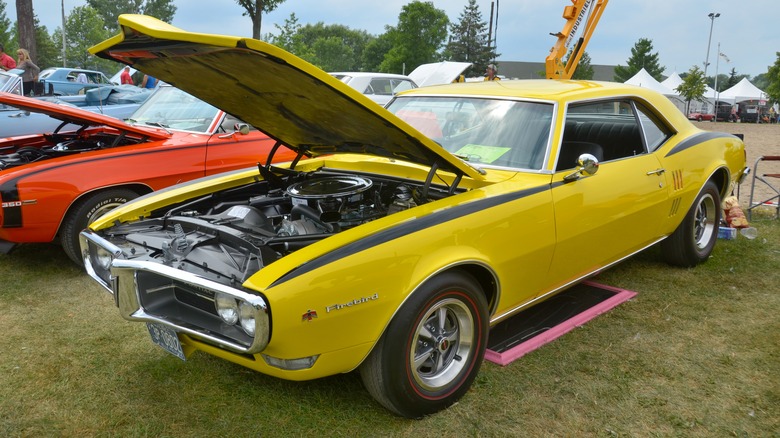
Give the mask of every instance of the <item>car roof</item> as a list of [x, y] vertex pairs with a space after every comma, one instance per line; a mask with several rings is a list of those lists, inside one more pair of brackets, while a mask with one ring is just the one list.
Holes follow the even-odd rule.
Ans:
[[311, 156], [336, 153], [364, 153], [418, 163], [430, 166], [436, 164], [439, 168], [483, 180], [481, 173], [442, 148], [436, 143], [356, 90], [320, 69], [273, 45], [248, 38], [187, 32], [149, 16], [126, 14], [119, 16], [121, 33], [89, 50], [98, 56], [122, 62], [169, 83], [251, 124], [269, 136], [300, 152]]

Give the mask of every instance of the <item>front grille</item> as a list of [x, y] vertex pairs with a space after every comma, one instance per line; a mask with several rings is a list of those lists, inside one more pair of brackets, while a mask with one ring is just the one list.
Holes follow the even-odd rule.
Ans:
[[[193, 274], [153, 262], [116, 259], [113, 263], [111, 273], [115, 277], [116, 291], [121, 314], [128, 320], [137, 321], [157, 322], [171, 327], [178, 332], [184, 333], [208, 343], [240, 353], [253, 354], [263, 350], [269, 341], [270, 327], [270, 314], [266, 301], [257, 294], [237, 289], [208, 280]], [[248, 302], [257, 310], [255, 317], [257, 322], [255, 336], [249, 336], [239, 326], [226, 324], [217, 314], [214, 304], [214, 297], [217, 292]]]

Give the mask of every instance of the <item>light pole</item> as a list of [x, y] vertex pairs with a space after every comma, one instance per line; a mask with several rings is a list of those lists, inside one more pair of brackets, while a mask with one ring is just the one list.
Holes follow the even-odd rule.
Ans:
[[720, 16], [720, 13], [709, 13], [708, 16], [711, 20], [711, 24], [708, 41], [707, 53], [706, 58], [704, 64], [704, 77], [706, 82], [707, 74], [707, 69], [709, 64], [708, 59], [709, 61], [709, 56], [712, 33], [714, 25], [714, 20]]

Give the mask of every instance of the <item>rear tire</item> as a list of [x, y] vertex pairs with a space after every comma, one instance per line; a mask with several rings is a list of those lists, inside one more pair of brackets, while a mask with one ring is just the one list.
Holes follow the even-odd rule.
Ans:
[[484, 357], [488, 333], [488, 316], [486, 299], [481, 288], [474, 278], [464, 273], [449, 272], [434, 277], [422, 286], [404, 304], [390, 323], [382, 337], [359, 369], [367, 391], [381, 404], [398, 415], [410, 418], [417, 418], [437, 412], [453, 404], [467, 392], [478, 372]]
[[64, 218], [62, 227], [60, 231], [60, 242], [67, 256], [78, 265], [83, 267], [79, 243], [79, 234], [89, 224], [107, 212], [138, 197], [137, 193], [128, 189], [109, 189], [86, 196], [73, 205]]
[[670, 264], [682, 267], [691, 267], [706, 261], [709, 257], [716, 243], [721, 216], [721, 209], [720, 194], [714, 182], [708, 180], [680, 225], [668, 238], [661, 242], [661, 246], [664, 258]]

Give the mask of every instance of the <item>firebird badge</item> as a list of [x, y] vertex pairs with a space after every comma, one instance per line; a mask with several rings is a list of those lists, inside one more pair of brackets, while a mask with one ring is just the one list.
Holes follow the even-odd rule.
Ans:
[[378, 300], [378, 294], [373, 294], [373, 295], [352, 300], [346, 303], [340, 304], [336, 304], [326, 307], [326, 313], [328, 313], [335, 310], [339, 310], [372, 301]]
[[313, 310], [307, 310], [307, 312], [302, 315], [302, 322], [311, 321], [315, 318], [317, 318], [317, 312]]

